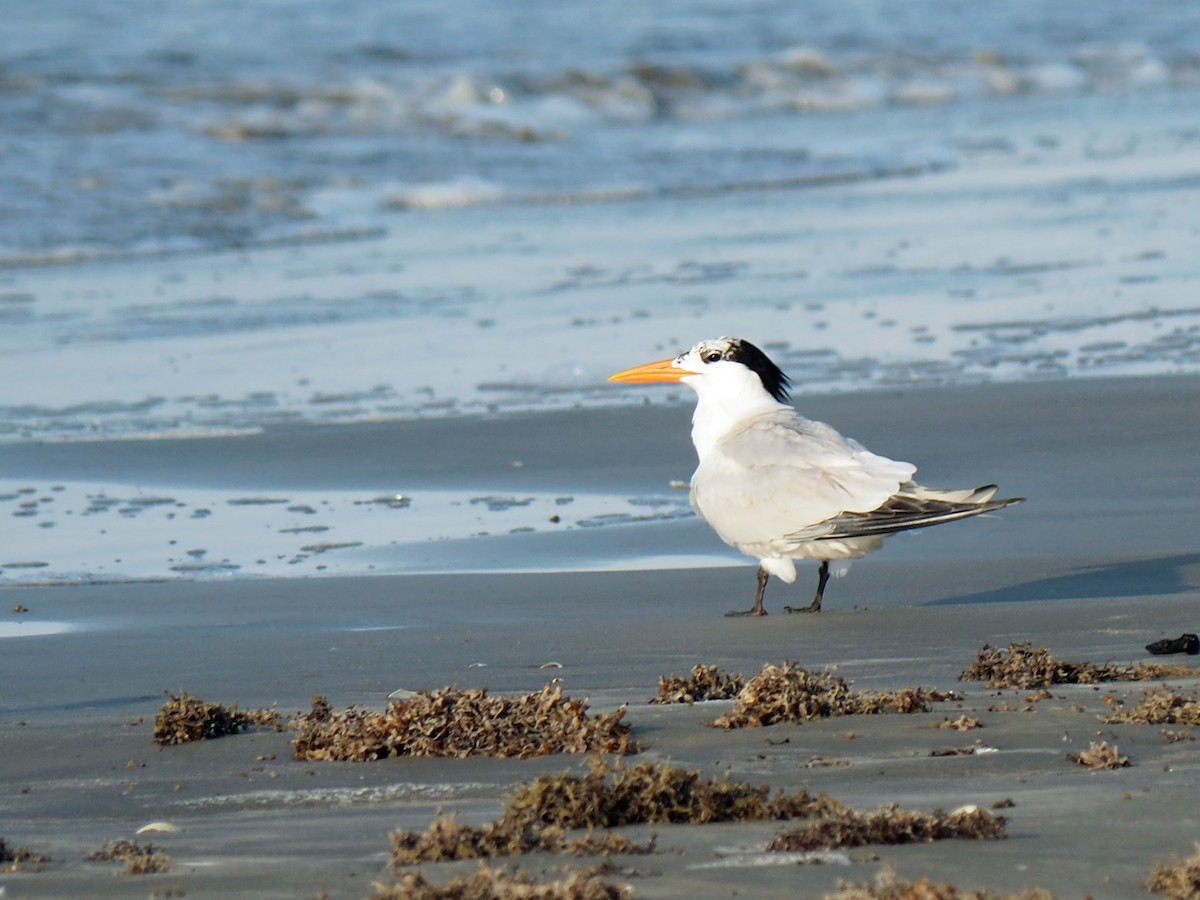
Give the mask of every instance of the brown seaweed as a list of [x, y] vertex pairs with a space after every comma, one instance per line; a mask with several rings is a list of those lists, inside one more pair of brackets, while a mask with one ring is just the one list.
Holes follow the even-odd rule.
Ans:
[[49, 861], [49, 858], [26, 847], [9, 848], [4, 839], [0, 837], [0, 873], [31, 872], [40, 872], [45, 864]]
[[877, 714], [886, 712], [905, 713], [930, 711], [932, 703], [957, 699], [957, 695], [926, 688], [905, 688], [892, 691], [857, 691], [850, 688], [842, 678], [828, 673], [813, 673], [789, 661], [779, 665], [769, 664], [748, 682], [737, 696], [733, 709], [709, 724], [727, 729], [750, 726], [764, 726], [787, 722], [799, 722], [832, 716]]
[[1107, 742], [1091, 742], [1087, 750], [1077, 753], [1069, 753], [1067, 758], [1071, 761], [1094, 770], [1108, 770], [1127, 767], [1131, 764], [1129, 758], [1120, 754], [1119, 749], [1115, 744], [1110, 746]]
[[161, 746], [175, 745], [237, 734], [241, 731], [257, 727], [280, 727], [281, 717], [277, 712], [264, 709], [238, 710], [236, 703], [231, 707], [203, 701], [186, 693], [177, 696], [167, 691], [168, 700], [155, 717], [153, 734], [155, 742]]
[[672, 674], [669, 678], [661, 675], [658, 695], [647, 702], [651, 704], [666, 704], [685, 703], [690, 704], [701, 701], [731, 699], [744, 687], [745, 679], [741, 673], [723, 674], [717, 665], [707, 666], [696, 664], [689, 677], [682, 677]]
[[1192, 856], [1185, 858], [1176, 857], [1171, 864], [1156, 862], [1145, 884], [1147, 890], [1153, 893], [1160, 894], [1172, 900], [1200, 900], [1200, 843], [1198, 843]]
[[984, 681], [989, 688], [1020, 688], [1047, 687], [1054, 684], [1093, 684], [1115, 681], [1139, 681], [1170, 677], [1195, 675], [1197, 670], [1186, 666], [1140, 663], [1122, 666], [1110, 662], [1099, 666], [1092, 663], [1061, 660], [1053, 656], [1043, 647], [1035, 647], [1029, 642], [1009, 643], [1006, 651], [984, 645], [974, 662], [958, 676], [963, 681]]
[[122, 862], [126, 864], [125, 870], [127, 874], [134, 875], [169, 872], [172, 864], [169, 855], [150, 844], [141, 845], [131, 840], [123, 839], [106, 843], [102, 848], [89, 854], [86, 858], [89, 861]]
[[457, 878], [442, 886], [431, 884], [421, 873], [405, 872], [396, 884], [374, 884], [369, 900], [630, 900], [632, 894], [628, 888], [606, 882], [596, 872], [577, 872], [571, 874], [564, 880], [541, 885], [522, 872], [507, 872], [484, 866], [469, 878]]
[[565, 697], [558, 685], [549, 685], [541, 691], [519, 696], [490, 696], [485, 689], [461, 690], [455, 686], [418, 694], [392, 703], [382, 712], [352, 707], [340, 713], [331, 712], [324, 698], [315, 698], [313, 713], [296, 719], [293, 745], [296, 759], [367, 761], [393, 756], [467, 757], [477, 755], [524, 758], [559, 753], [583, 753], [594, 752], [628, 754], [639, 752], [640, 744], [623, 721], [625, 706], [609, 714], [589, 715], [586, 702]]
[[1015, 894], [997, 894], [983, 890], [968, 891], [949, 883], [936, 884], [923, 876], [912, 882], [898, 881], [894, 871], [885, 868], [871, 885], [848, 885], [842, 882], [836, 892], [827, 896], [825, 900], [1054, 900], [1053, 894], [1043, 889], [1031, 888]]
[[946, 813], [939, 810], [929, 814], [901, 809], [893, 804], [866, 812], [844, 809], [807, 822], [797, 829], [782, 833], [766, 846], [769, 851], [809, 851], [869, 845], [892, 845], [929, 842], [950, 839], [1001, 839], [1006, 837], [1006, 819], [977, 807], [971, 807]]
[[426, 832], [396, 831], [391, 834], [393, 867], [433, 861], [513, 855], [537, 851], [600, 852], [649, 852], [651, 846], [615, 841], [590, 849], [586, 837], [583, 843], [566, 841], [564, 835], [567, 830], [602, 829], [645, 824], [681, 824], [802, 818], [841, 810], [841, 804], [826, 795], [812, 796], [806, 791], [771, 796], [768, 787], [735, 782], [722, 777], [705, 779], [696, 771], [645, 763], [630, 767], [610, 766], [596, 759], [586, 775], [563, 774], [544, 776], [515, 790], [498, 820], [482, 826], [471, 826], [439, 813]]
[[983, 727], [980, 721], [963, 713], [955, 720], [945, 719], [936, 726], [940, 729], [951, 729], [959, 731], [971, 730]]
[[1200, 701], [1178, 694], [1166, 684], [1145, 690], [1133, 708], [1127, 708], [1124, 699], [1108, 696], [1103, 698], [1114, 710], [1113, 715], [1101, 718], [1105, 724], [1138, 724], [1200, 726]]

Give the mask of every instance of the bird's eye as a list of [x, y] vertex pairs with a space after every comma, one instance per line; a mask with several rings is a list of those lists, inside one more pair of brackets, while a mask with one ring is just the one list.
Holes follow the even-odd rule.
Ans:
[[706, 363], [713, 363], [720, 360], [722, 357], [722, 352], [715, 350], [709, 350], [702, 354], [702, 360]]

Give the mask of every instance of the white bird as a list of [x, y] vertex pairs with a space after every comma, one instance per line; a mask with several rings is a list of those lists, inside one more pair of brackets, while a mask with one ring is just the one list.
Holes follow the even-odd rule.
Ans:
[[691, 480], [691, 505], [727, 544], [759, 560], [757, 591], [753, 608], [726, 614], [764, 616], [763, 595], [771, 574], [790, 584], [796, 580], [795, 559], [820, 560], [818, 587], [809, 607], [784, 607], [787, 612], [819, 612], [831, 561], [859, 558], [879, 548], [886, 535], [973, 516], [1022, 502], [1023, 498], [993, 499], [998, 487], [989, 484], [970, 490], [932, 490], [911, 481], [917, 467], [874, 454], [826, 424], [801, 417], [789, 403], [789, 379], [759, 348], [742, 339], [725, 337], [701, 342], [677, 357], [636, 366], [611, 375], [610, 382], [683, 382], [698, 394], [691, 435], [699, 461]]

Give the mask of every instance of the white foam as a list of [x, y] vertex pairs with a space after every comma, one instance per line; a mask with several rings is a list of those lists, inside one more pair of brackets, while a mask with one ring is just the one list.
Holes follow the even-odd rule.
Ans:
[[13, 622], [0, 622], [0, 638], [29, 637], [58, 634], [74, 630], [77, 627], [69, 623], [25, 620]]
[[206, 808], [240, 806], [279, 807], [304, 806], [326, 806], [337, 807], [405, 801], [449, 801], [466, 797], [487, 796], [496, 790], [495, 786], [476, 782], [458, 782], [454, 783], [405, 783], [357, 788], [323, 788], [300, 790], [259, 790], [178, 801], [175, 806], [186, 808]]
[[834, 850], [819, 850], [804, 852], [772, 852], [768, 853], [736, 852], [715, 861], [688, 865], [687, 870], [735, 869], [740, 868], [755, 868], [815, 864], [850, 865], [852, 860], [844, 851]]
[[402, 209], [420, 210], [458, 209], [488, 203], [494, 203], [504, 198], [507, 192], [503, 186], [480, 178], [464, 177], [447, 181], [408, 185], [400, 184], [389, 185], [381, 192], [384, 206]]

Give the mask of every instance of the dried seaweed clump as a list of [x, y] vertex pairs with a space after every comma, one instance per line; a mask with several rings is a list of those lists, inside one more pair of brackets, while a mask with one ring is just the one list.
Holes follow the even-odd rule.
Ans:
[[685, 678], [673, 675], [669, 677], [661, 676], [658, 695], [647, 702], [651, 704], [667, 704], [684, 703], [691, 704], [698, 701], [732, 699], [744, 687], [745, 679], [741, 673], [723, 674], [716, 665], [708, 666], [697, 664], [693, 668], [690, 676]]
[[1037, 888], [1027, 889], [1017, 894], [997, 894], [983, 890], [967, 891], [949, 883], [935, 884], [924, 876], [912, 882], [897, 881], [894, 871], [885, 868], [871, 885], [849, 885], [842, 883], [836, 892], [827, 896], [825, 900], [1054, 900], [1053, 894], [1043, 889]]
[[945, 719], [936, 726], [940, 729], [951, 729], [959, 731], [971, 730], [983, 727], [980, 721], [963, 713], [956, 720]]
[[186, 693], [177, 696], [167, 692], [168, 700], [154, 718], [154, 741], [161, 746], [174, 745], [236, 734], [240, 731], [255, 727], [279, 727], [281, 719], [278, 713], [267, 709], [239, 710], [235, 704], [231, 707], [205, 702]]
[[1178, 695], [1166, 684], [1145, 691], [1140, 699], [1132, 709], [1125, 709], [1123, 699], [1105, 696], [1104, 700], [1115, 710], [1113, 714], [1101, 720], [1107, 724], [1126, 723], [1164, 725], [1168, 724], [1193, 726], [1200, 725], [1200, 701]]
[[126, 864], [126, 874], [135, 875], [169, 872], [171, 868], [171, 859], [166, 853], [156, 848], [152, 844], [140, 845], [135, 841], [123, 839], [106, 843], [101, 849], [91, 853], [85, 858], [89, 861], [122, 862]]
[[567, 774], [544, 776], [516, 790], [508, 802], [504, 817], [512, 821], [565, 828], [609, 828], [630, 825], [668, 823], [687, 824], [810, 817], [841, 808], [841, 803], [826, 795], [811, 796], [807, 791], [769, 796], [769, 787], [731, 781], [724, 777], [704, 779], [698, 771], [644, 762], [632, 767], [610, 767], [598, 759], [584, 777]]
[[607, 856], [611, 853], [634, 854], [654, 853], [654, 836], [644, 844], [637, 844], [622, 834], [605, 833], [595, 834], [591, 832], [575, 840], [566, 840], [563, 829], [545, 824], [514, 821], [503, 816], [480, 827], [463, 824], [454, 817], [439, 812], [425, 832], [418, 833], [399, 830], [391, 833], [392, 868], [419, 863], [437, 863], [457, 859], [471, 859], [519, 856], [523, 853], [565, 851], [578, 857]]
[[1086, 750], [1079, 753], [1071, 753], [1067, 755], [1069, 760], [1083, 766], [1096, 770], [1108, 770], [1127, 767], [1131, 764], [1129, 758], [1120, 754], [1119, 749], [1115, 744], [1111, 746], [1105, 741], [1100, 743], [1091, 742]]
[[399, 830], [390, 835], [393, 852], [391, 863], [392, 868], [419, 863], [510, 856], [534, 852], [568, 852], [577, 856], [619, 854], [648, 854], [653, 852], [656, 842], [653, 837], [645, 843], [637, 844], [626, 836], [607, 832], [597, 835], [590, 832], [582, 838], [567, 840], [563, 829], [559, 827], [518, 821], [504, 817], [480, 827], [460, 823], [454, 815], [447, 816], [439, 812], [427, 830], [421, 833]]
[[639, 742], [631, 736], [631, 728], [621, 721], [627, 710], [623, 707], [612, 713], [588, 716], [586, 702], [565, 698], [559, 686], [549, 685], [540, 692], [514, 697], [490, 697], [485, 689], [462, 690], [454, 687], [419, 693], [410, 698], [392, 702], [384, 713], [353, 707], [341, 713], [332, 713], [319, 697], [313, 713], [296, 719], [297, 736], [293, 741], [296, 759], [370, 761], [392, 756], [465, 757], [475, 755], [525, 758], [550, 754], [595, 752], [629, 754], [640, 751]]
[[709, 724], [728, 729], [750, 726], [763, 726], [786, 722], [804, 721], [831, 716], [859, 714], [929, 712], [932, 703], [951, 699], [954, 695], [923, 688], [906, 688], [894, 691], [877, 692], [852, 690], [842, 678], [827, 673], [815, 674], [788, 661], [781, 665], [769, 664], [748, 682], [738, 695], [733, 709]]
[[521, 872], [505, 872], [484, 866], [468, 879], [457, 878], [444, 886], [432, 885], [420, 873], [406, 872], [397, 883], [390, 885], [375, 883], [369, 900], [630, 900], [632, 893], [628, 888], [606, 882], [596, 872], [575, 872], [564, 880], [540, 885]]
[[809, 851], [869, 845], [892, 845], [929, 842], [948, 839], [1001, 839], [1007, 836], [1005, 818], [978, 807], [968, 807], [948, 813], [939, 810], [929, 814], [901, 809], [893, 804], [863, 813], [847, 809], [818, 818], [797, 829], [782, 833], [766, 846], [769, 851]]
[[4, 839], [0, 837], [0, 873], [31, 872], [39, 872], [49, 859], [44, 856], [24, 847], [9, 848]]
[[1093, 684], [1112, 681], [1138, 681], [1169, 677], [1195, 675], [1197, 670], [1184, 666], [1140, 663], [1124, 666], [1109, 663], [1099, 666], [1091, 663], [1058, 660], [1043, 647], [1035, 648], [1030, 642], [1010, 643], [1006, 651], [986, 645], [981, 649], [976, 659], [959, 677], [961, 681], [985, 681], [988, 688], [1027, 688], [1057, 684]]
[[389, 836], [392, 847], [392, 868], [420, 863], [509, 856], [539, 851], [555, 851], [564, 849], [564, 836], [561, 829], [531, 827], [525, 824], [512, 822], [505, 817], [479, 827], [462, 823], [453, 815], [447, 816], [439, 812], [427, 830], [419, 833], [406, 830], [396, 830]]
[[566, 851], [578, 854], [650, 852], [654, 844], [636, 845], [620, 836], [586, 837], [571, 843], [563, 836], [569, 829], [604, 829], [628, 825], [663, 823], [698, 823], [799, 818], [838, 812], [842, 804], [826, 795], [812, 796], [805, 791], [769, 796], [769, 788], [732, 782], [725, 778], [703, 779], [698, 772], [644, 763], [631, 767], [610, 767], [598, 759], [585, 776], [562, 774], [541, 777], [513, 792], [500, 819], [481, 827], [460, 824], [456, 819], [439, 814], [427, 831], [418, 833], [402, 830], [391, 833], [393, 867], [433, 861], [502, 856], [538, 851]]
[[1192, 856], [1185, 859], [1176, 857], [1171, 865], [1158, 861], [1151, 872], [1145, 885], [1148, 891], [1166, 896], [1171, 900], [1197, 900], [1200, 896], [1200, 842]]
[[656, 836], [652, 836], [648, 841], [639, 844], [624, 835], [609, 831], [605, 831], [598, 834], [589, 831], [584, 837], [566, 842], [565, 850], [576, 856], [605, 856], [613, 854], [630, 855], [649, 855], [655, 851], [657, 840]]

